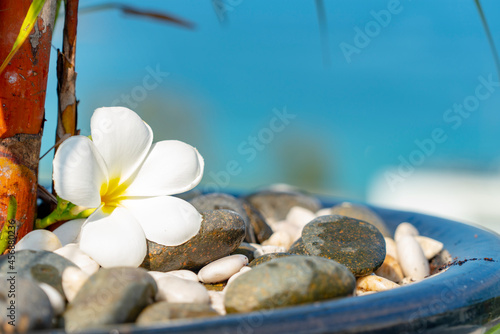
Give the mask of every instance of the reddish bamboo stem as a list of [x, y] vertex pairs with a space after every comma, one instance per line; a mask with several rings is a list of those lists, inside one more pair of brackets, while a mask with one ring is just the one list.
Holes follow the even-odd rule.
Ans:
[[68, 134], [72, 136], [77, 134], [77, 116], [76, 83], [77, 74], [75, 71], [76, 43], [78, 16], [78, 0], [67, 0], [65, 6], [65, 19], [63, 37], [63, 48], [62, 53], [58, 52], [57, 72], [58, 82], [57, 90], [58, 94], [58, 120], [56, 132], [56, 149], [60, 142], [61, 138]]
[[[14, 195], [18, 203], [16, 219], [22, 225], [19, 231], [18, 239], [32, 230], [36, 209], [37, 179], [39, 158], [44, 116], [44, 107], [50, 55], [52, 32], [55, 13], [56, 0], [47, 0], [29, 37], [25, 42], [0, 75], [0, 228], [3, 227], [6, 217], [9, 196]], [[4, 60], [12, 47], [25, 17], [32, 0], [0, 0], [0, 59]]]

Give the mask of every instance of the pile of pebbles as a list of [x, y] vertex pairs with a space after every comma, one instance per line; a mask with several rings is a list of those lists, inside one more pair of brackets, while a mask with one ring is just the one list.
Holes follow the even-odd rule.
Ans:
[[[41, 240], [24, 240], [18, 246], [15, 254], [16, 286], [16, 328], [18, 332], [47, 328], [64, 328], [68, 333], [123, 323], [134, 323], [138, 326], [165, 324], [178, 319], [216, 317], [231, 313], [240, 313], [291, 306], [318, 301], [360, 296], [396, 288], [416, 282], [437, 273], [437, 268], [451, 260], [441, 242], [421, 235], [413, 225], [403, 221], [397, 228], [393, 239], [382, 218], [366, 206], [345, 202], [330, 208], [322, 208], [318, 198], [294, 191], [266, 190], [241, 198], [221, 193], [202, 195], [191, 194], [189, 200], [203, 216], [200, 233], [184, 244], [173, 247], [167, 247], [148, 241], [148, 253], [140, 268], [103, 268], [77, 247], [78, 236], [63, 225], [52, 233], [48, 231]], [[9, 258], [5, 255], [0, 257], [0, 277], [2, 281], [9, 279]], [[0, 308], [6, 310], [9, 287], [2, 284], [0, 288]], [[0, 331], [12, 332], [4, 311]]]

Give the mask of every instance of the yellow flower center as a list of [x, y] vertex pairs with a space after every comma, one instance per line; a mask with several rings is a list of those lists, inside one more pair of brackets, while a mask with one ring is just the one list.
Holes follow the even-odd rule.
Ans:
[[107, 213], [111, 213], [117, 206], [119, 206], [121, 201], [127, 197], [123, 195], [127, 187], [126, 183], [120, 184], [120, 178], [112, 178], [108, 184], [104, 184], [101, 186], [100, 193], [101, 198], [102, 210]]

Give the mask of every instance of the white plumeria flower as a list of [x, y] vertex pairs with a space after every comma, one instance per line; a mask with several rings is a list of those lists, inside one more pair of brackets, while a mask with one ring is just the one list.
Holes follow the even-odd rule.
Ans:
[[97, 108], [91, 119], [91, 134], [92, 140], [84, 136], [74, 136], [63, 142], [58, 149], [53, 162], [53, 176], [55, 190], [60, 197], [74, 204], [96, 210], [82, 225], [79, 245], [82, 251], [89, 255], [103, 267], [124, 266], [140, 266], [147, 252], [147, 239], [159, 244], [170, 246], [180, 245], [196, 235], [200, 229], [202, 217], [192, 205], [185, 201], [176, 197], [169, 196], [187, 191], [195, 187], [201, 180], [204, 167], [204, 160], [195, 148], [180, 141], [168, 140], [152, 144], [153, 136], [151, 128], [132, 110], [123, 107]]

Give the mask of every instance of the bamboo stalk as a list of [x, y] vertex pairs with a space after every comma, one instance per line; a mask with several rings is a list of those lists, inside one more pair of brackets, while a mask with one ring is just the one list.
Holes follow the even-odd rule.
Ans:
[[[44, 117], [44, 107], [50, 55], [52, 33], [54, 22], [56, 0], [47, 0], [29, 37], [11, 60], [5, 69], [0, 75], [0, 229], [6, 223], [8, 207], [10, 197], [15, 196], [18, 204], [16, 218], [20, 225], [17, 240], [32, 230], [36, 212], [37, 184], [38, 166]], [[14, 43], [28, 9], [31, 4], [31, 0], [1, 0], [0, 5], [0, 59], [4, 59]]]
[[65, 3], [65, 19], [63, 35], [63, 47], [62, 52], [58, 52], [57, 71], [58, 83], [57, 87], [58, 99], [58, 119], [56, 133], [56, 150], [60, 143], [62, 138], [78, 134], [77, 127], [77, 115], [76, 82], [77, 74], [75, 70], [76, 48], [76, 43], [78, 16], [78, 0], [67, 0]]

